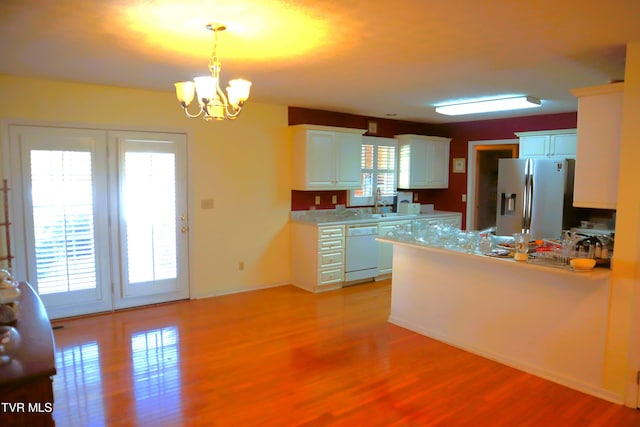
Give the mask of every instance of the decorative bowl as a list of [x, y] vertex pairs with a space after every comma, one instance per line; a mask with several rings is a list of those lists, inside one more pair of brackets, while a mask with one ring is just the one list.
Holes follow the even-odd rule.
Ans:
[[569, 262], [571, 267], [577, 270], [590, 270], [594, 268], [596, 263], [596, 260], [592, 258], [572, 258]]

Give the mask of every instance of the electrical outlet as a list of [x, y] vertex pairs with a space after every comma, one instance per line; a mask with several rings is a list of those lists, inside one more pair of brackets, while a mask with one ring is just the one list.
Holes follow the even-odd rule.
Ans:
[[466, 194], [462, 194], [462, 202], [466, 202], [467, 200], [467, 196]]
[[214, 199], [202, 199], [201, 202], [201, 209], [213, 209], [214, 207]]
[[337, 195], [332, 195], [332, 204], [335, 204], [333, 205], [337, 204]]
[[239, 271], [243, 271], [244, 269], [244, 261], [240, 261], [238, 265]]
[[320, 196], [318, 195], [316, 196], [315, 197], [315, 205], [319, 205], [320, 203]]

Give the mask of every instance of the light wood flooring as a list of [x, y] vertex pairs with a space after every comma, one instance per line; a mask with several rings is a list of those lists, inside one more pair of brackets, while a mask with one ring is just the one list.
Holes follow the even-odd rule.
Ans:
[[54, 378], [55, 405], [54, 416], [58, 426], [465, 426], [617, 426], [640, 426], [640, 411], [606, 402], [458, 349], [387, 323], [390, 303], [390, 281], [355, 286], [322, 294], [314, 294], [289, 286], [198, 300], [181, 302], [55, 322], [55, 331], [58, 375]]

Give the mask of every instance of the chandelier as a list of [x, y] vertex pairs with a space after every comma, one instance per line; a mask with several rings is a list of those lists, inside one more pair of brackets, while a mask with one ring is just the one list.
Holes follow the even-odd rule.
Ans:
[[[241, 111], [244, 103], [249, 95], [251, 82], [243, 79], [236, 79], [229, 81], [229, 85], [226, 90], [227, 95], [220, 89], [220, 74], [221, 64], [217, 56], [217, 36], [218, 32], [226, 30], [226, 25], [211, 23], [205, 27], [213, 32], [214, 38], [213, 52], [209, 60], [209, 68], [211, 76], [196, 77], [191, 81], [175, 82], [176, 95], [186, 115], [191, 118], [195, 118], [204, 114], [204, 119], [208, 121], [213, 120], [235, 119]], [[196, 114], [192, 114], [187, 110], [195, 96], [198, 101], [200, 110]]]

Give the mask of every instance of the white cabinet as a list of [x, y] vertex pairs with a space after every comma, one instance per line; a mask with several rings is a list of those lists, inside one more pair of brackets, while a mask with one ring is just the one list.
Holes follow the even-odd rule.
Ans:
[[[393, 250], [393, 245], [390, 243], [378, 242], [378, 278], [385, 278], [391, 275], [392, 270]], [[395, 230], [396, 226], [403, 225], [410, 226], [411, 221], [407, 220], [403, 220], [399, 221], [390, 221], [380, 222], [378, 228], [378, 235], [381, 237], [385, 237], [391, 232]]]
[[291, 239], [292, 243], [292, 269], [294, 285], [312, 292], [319, 292], [341, 288], [344, 280], [345, 236], [345, 225], [337, 225], [318, 226], [314, 224], [292, 223]]
[[462, 213], [452, 213], [450, 214], [442, 214], [424, 217], [416, 220], [422, 227], [434, 225], [448, 225], [457, 228], [461, 229], [462, 223]]
[[578, 207], [609, 209], [616, 209], [621, 135], [622, 108], [624, 92], [624, 83], [615, 83], [599, 86], [572, 90], [573, 94], [578, 97], [577, 137], [578, 141], [577, 148], [573, 206]]
[[362, 135], [366, 130], [310, 125], [296, 125], [290, 127], [292, 134], [293, 145], [292, 160], [292, 186], [294, 190], [322, 190], [345, 189], [356, 189], [361, 187], [361, 167]]
[[565, 130], [522, 132], [515, 133], [519, 138], [519, 157], [521, 158], [574, 159], [576, 158], [576, 129], [567, 129]]
[[449, 154], [450, 138], [415, 135], [397, 135], [399, 154], [399, 169], [398, 188], [407, 189], [448, 188], [449, 174]]

